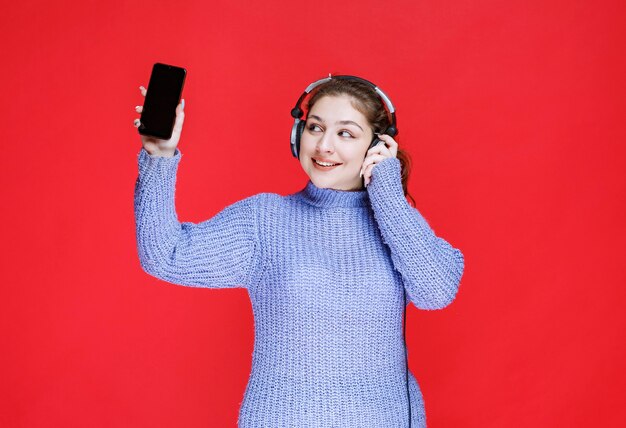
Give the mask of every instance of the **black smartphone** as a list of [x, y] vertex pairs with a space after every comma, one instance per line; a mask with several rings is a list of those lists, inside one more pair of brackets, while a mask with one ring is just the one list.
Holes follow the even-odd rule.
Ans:
[[161, 139], [166, 140], [171, 138], [176, 117], [176, 107], [180, 102], [183, 88], [186, 76], [186, 69], [171, 65], [156, 62], [153, 66], [146, 94], [140, 119], [141, 123], [138, 128], [139, 134], [151, 136]]

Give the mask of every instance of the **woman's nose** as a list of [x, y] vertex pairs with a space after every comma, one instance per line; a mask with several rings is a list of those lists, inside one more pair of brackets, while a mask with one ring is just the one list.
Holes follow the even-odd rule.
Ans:
[[324, 134], [318, 141], [317, 146], [317, 150], [320, 152], [333, 152], [334, 150], [334, 143], [332, 140], [332, 136], [328, 134]]

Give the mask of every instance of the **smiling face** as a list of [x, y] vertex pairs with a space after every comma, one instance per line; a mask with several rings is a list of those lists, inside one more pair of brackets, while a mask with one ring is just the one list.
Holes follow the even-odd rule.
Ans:
[[300, 142], [300, 163], [314, 185], [320, 188], [329, 188], [339, 190], [363, 190], [363, 182], [359, 174], [369, 146], [373, 138], [373, 132], [365, 116], [352, 106], [352, 98], [346, 95], [339, 96], [325, 96], [316, 101], [308, 114], [306, 124]]

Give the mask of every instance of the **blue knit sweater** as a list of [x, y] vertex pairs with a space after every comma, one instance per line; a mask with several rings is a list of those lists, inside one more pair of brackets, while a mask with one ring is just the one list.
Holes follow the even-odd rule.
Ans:
[[[251, 372], [239, 412], [238, 427], [370, 427], [374, 428], [407, 427], [409, 414], [402, 321], [404, 298], [423, 309], [440, 309], [451, 303], [455, 297], [464, 268], [464, 255], [435, 234], [419, 211], [409, 205], [403, 194], [398, 158], [387, 158], [373, 167], [371, 182], [364, 191], [346, 191], [318, 188], [310, 180], [301, 191], [287, 196], [271, 193], [260, 193], [233, 203], [208, 220], [197, 224], [178, 221], [175, 206], [175, 188], [177, 168], [182, 155], [178, 148], [172, 158], [151, 156], [142, 148], [138, 156], [139, 175], [136, 182], [134, 202], [138, 251], [141, 266], [147, 273], [170, 283], [208, 288], [243, 287], [247, 289], [254, 313], [255, 333]], [[426, 421], [422, 394], [414, 376], [408, 372], [412, 428], [425, 427]]]

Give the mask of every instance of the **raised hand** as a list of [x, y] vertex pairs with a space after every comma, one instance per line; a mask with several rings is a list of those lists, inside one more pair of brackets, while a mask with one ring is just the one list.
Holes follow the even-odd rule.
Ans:
[[[181, 135], [185, 116], [184, 109], [184, 98], [176, 109], [176, 118], [171, 138], [168, 140], [164, 140], [149, 136], [140, 134], [141, 141], [144, 148], [151, 156], [173, 157]], [[144, 86], [140, 86], [139, 88], [143, 97], [145, 97], [147, 91]], [[136, 118], [133, 125], [137, 128], [141, 125], [140, 119]], [[140, 114], [143, 110], [143, 106], [136, 106], [135, 111]]]
[[391, 136], [384, 134], [377, 134], [378, 138], [383, 141], [368, 150], [367, 154], [362, 166], [361, 173], [364, 178], [364, 185], [367, 186], [371, 179], [371, 172], [375, 165], [386, 158], [397, 156], [398, 144]]

